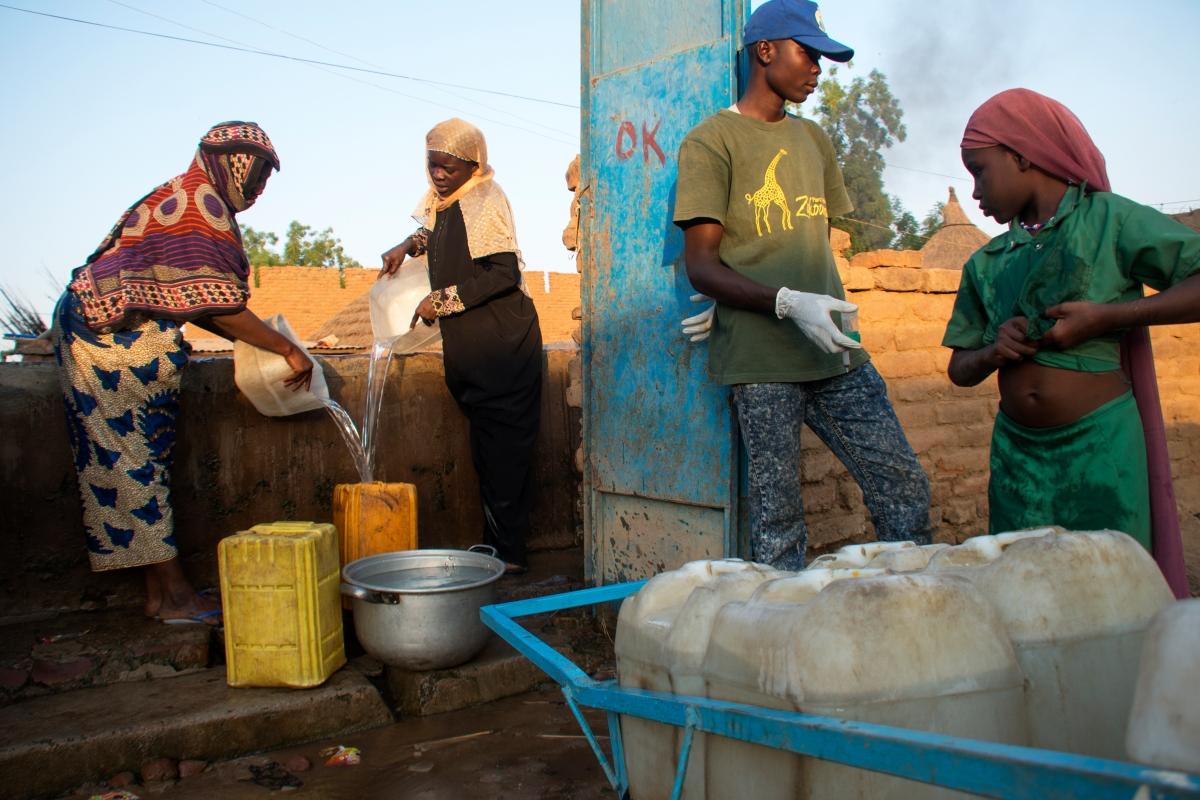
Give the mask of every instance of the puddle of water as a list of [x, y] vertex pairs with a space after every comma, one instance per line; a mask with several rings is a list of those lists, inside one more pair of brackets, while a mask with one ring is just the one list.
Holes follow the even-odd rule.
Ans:
[[[231, 761], [211, 763], [203, 773], [173, 784], [157, 784], [154, 790], [133, 786], [136, 795], [167, 800], [265, 800], [272, 797], [371, 800], [461, 800], [465, 798], [503, 798], [507, 800], [612, 800], [615, 796], [589, 747], [556, 688], [500, 700], [483, 706], [421, 718], [406, 718], [390, 726]], [[252, 783], [249, 765], [284, 764], [299, 755], [311, 762], [311, 769], [294, 773], [303, 785], [281, 794]], [[361, 751], [361, 763], [351, 766], [327, 766], [319, 753], [333, 745], [354, 746]], [[607, 752], [608, 733], [603, 714], [587, 708], [584, 713]], [[92, 787], [80, 789], [70, 800], [89, 798]]]

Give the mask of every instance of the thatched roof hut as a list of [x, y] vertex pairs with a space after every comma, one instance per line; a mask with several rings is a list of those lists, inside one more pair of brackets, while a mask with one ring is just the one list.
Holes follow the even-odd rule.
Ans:
[[972, 254], [990, 240], [989, 236], [970, 222], [958, 201], [954, 188], [950, 186], [948, 199], [943, 209], [943, 225], [925, 244], [920, 250], [924, 267], [946, 269], [961, 269]]
[[[315, 335], [316, 349], [333, 348], [340, 349], [371, 350], [374, 340], [370, 316], [370, 292], [365, 292], [320, 326]], [[418, 324], [412, 333], [398, 343], [398, 352], [410, 352], [418, 350], [441, 350], [440, 329], [430, 329]]]

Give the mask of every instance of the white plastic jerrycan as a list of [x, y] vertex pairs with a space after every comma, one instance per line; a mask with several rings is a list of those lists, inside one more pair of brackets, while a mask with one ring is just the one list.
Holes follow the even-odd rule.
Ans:
[[[694, 589], [678, 613], [666, 640], [664, 652], [673, 693], [679, 695], [706, 696], [706, 690], [702, 667], [715, 617], [725, 603], [746, 600], [766, 583], [776, 578], [794, 573], [780, 572], [766, 565], [752, 564], [752, 569], [719, 576], [714, 582]], [[710, 737], [698, 731], [694, 736], [683, 787], [685, 796], [691, 800], [703, 800], [706, 754]], [[683, 742], [684, 733], [682, 728], [670, 728], [674, 734], [673, 753], [677, 755]], [[673, 778], [679, 764], [674, 759], [664, 777]]]
[[1134, 760], [1157, 767], [1200, 773], [1200, 598], [1180, 601], [1169, 606], [1156, 616], [1147, 634], [1142, 654], [1126, 742], [1128, 754]]
[[952, 546], [943, 542], [909, 548], [888, 550], [878, 554], [867, 563], [867, 568], [885, 569], [896, 573], [921, 571], [926, 568], [931, 559], [941, 552]]
[[[237, 386], [261, 414], [272, 417], [285, 416], [323, 408], [330, 397], [320, 362], [311, 358], [314, 365], [309, 389], [294, 390], [283, 383], [293, 372], [283, 356], [237, 341], [234, 345], [234, 379]], [[263, 321], [270, 327], [300, 346], [298, 339], [283, 315], [275, 315]]]
[[[615, 647], [619, 685], [624, 688], [672, 692], [671, 657], [667, 645], [677, 619], [695, 590], [723, 582], [726, 592], [746, 588], [749, 595], [758, 580], [781, 574], [767, 566], [736, 559], [694, 561], [654, 577], [634, 595], [623, 602], [619, 613]], [[670, 797], [678, 755], [678, 730], [670, 726], [631, 717], [622, 717], [621, 724], [631, 795], [641, 800], [665, 800]], [[704, 623], [703, 614], [696, 614], [688, 628]]]
[[[1012, 647], [996, 609], [967, 581], [955, 576], [924, 574], [888, 575], [876, 570], [832, 570], [814, 580], [784, 579], [764, 584], [749, 601], [725, 604], [714, 623], [703, 667], [709, 698], [998, 742], [1020, 742], [1024, 734], [1023, 679]], [[872, 772], [721, 737], [710, 737], [706, 776], [707, 800], [781, 800], [845, 798], [950, 798], [959, 794]]]
[[862, 567], [878, 555], [885, 553], [913, 549], [917, 547], [913, 541], [876, 541], [867, 543], [846, 545], [833, 553], [825, 554], [814, 559], [809, 568], [814, 569], [833, 569]]
[[925, 573], [957, 574], [969, 579], [1000, 613], [1025, 676], [1030, 746], [1118, 760], [1125, 756], [1125, 735], [1137, 679], [1138, 665], [1147, 628], [1156, 614], [1175, 600], [1153, 558], [1132, 537], [1116, 531], [1068, 532], [1044, 529], [978, 537], [934, 556]]
[[409, 352], [435, 339], [441, 334], [437, 325], [429, 326], [418, 320], [416, 327], [411, 327], [414, 312], [419, 304], [431, 291], [428, 275], [426, 256], [408, 259], [393, 275], [380, 277], [369, 291], [369, 306], [372, 331], [376, 342], [390, 343], [394, 352]]

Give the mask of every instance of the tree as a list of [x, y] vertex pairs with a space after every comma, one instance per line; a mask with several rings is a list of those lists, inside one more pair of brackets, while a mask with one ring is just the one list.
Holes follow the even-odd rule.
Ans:
[[907, 136], [902, 120], [903, 112], [898, 100], [893, 96], [883, 73], [872, 69], [867, 78], [857, 77], [844, 86], [838, 79], [838, 67], [832, 67], [819, 85], [820, 98], [816, 108], [818, 121], [831, 138], [836, 155], [842, 167], [843, 178], [855, 210], [845, 226], [850, 231], [852, 252], [891, 246], [895, 234], [892, 228], [898, 206], [884, 191], [882, 176], [885, 165], [883, 151]]
[[904, 250], [908, 249], [917, 250], [921, 248], [935, 232], [942, 227], [944, 202], [937, 202], [926, 215], [918, 225], [916, 218], [897, 200], [893, 198], [892, 207], [895, 219], [894, 226], [897, 235], [892, 246], [896, 249]]
[[268, 231], [261, 232], [242, 224], [241, 230], [243, 245], [251, 265], [255, 267], [268, 266], [274, 266], [283, 263], [278, 253], [272, 248], [279, 243], [277, 235]]
[[340, 268], [362, 268], [360, 263], [346, 255], [340, 240], [333, 236], [332, 228], [328, 227], [316, 233], [313, 228], [293, 220], [289, 225], [283, 252], [283, 261], [289, 265], [304, 266], [323, 266]]
[[334, 236], [331, 226], [315, 233], [313, 228], [293, 220], [289, 225], [282, 255], [275, 248], [279, 241], [278, 235], [268, 231], [259, 231], [248, 226], [241, 226], [243, 244], [250, 262], [253, 267], [284, 265], [334, 267], [339, 269], [350, 268], [361, 268], [361, 264], [346, 254], [340, 240]]

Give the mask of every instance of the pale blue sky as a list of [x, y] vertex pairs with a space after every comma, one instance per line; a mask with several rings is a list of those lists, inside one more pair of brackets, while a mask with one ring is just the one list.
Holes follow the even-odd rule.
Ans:
[[[70, 270], [82, 261], [129, 203], [187, 166], [198, 136], [216, 120], [256, 119], [273, 138], [284, 166], [257, 205], [238, 218], [248, 225], [282, 234], [292, 218], [319, 227], [332, 226], [349, 254], [368, 267], [413, 227], [408, 215], [424, 188], [422, 135], [441, 118], [463, 115], [485, 130], [498, 180], [510, 195], [529, 269], [575, 270], [560, 240], [570, 200], [562, 174], [578, 148], [578, 109], [386, 77], [351, 73], [55, 20], [0, 8], [0, 108], [0, 152], [6, 178], [0, 216], [6, 255], [0, 267], [0, 285], [15, 289], [45, 313]], [[1190, 148], [1200, 120], [1191, 79], [1200, 73], [1200, 1], [1161, 0], [1140, 5], [1100, 1], [837, 0], [821, 4], [829, 34], [858, 49], [850, 76], [881, 68], [904, 107], [909, 140], [888, 152], [887, 188], [920, 217], [954, 185], [970, 216], [988, 230], [972, 200], [956, 148], [967, 115], [981, 101], [1003, 88], [1026, 86], [1062, 99], [1080, 116], [1107, 156], [1114, 189], [1144, 203], [1169, 203], [1168, 212], [1200, 207], [1200, 167]], [[351, 0], [336, 4], [306, 0], [0, 0], [37, 11], [178, 36], [232, 44], [577, 105], [579, 86], [579, 9], [569, 0], [505, 3], [470, 1]]]

